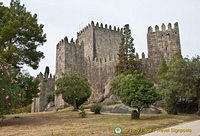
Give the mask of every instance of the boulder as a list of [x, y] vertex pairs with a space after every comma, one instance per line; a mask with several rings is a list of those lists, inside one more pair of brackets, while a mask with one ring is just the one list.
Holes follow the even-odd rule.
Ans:
[[156, 101], [153, 105], [156, 107], [162, 107], [163, 108], [165, 104], [165, 101], [163, 100], [159, 100], [161, 101]]
[[116, 104], [121, 103], [121, 102], [117, 96], [113, 94], [108, 98], [106, 98], [103, 102], [103, 104], [108, 105], [112, 105]]
[[151, 105], [149, 108], [145, 108], [140, 112], [143, 114], [158, 114], [162, 113], [161, 110], [157, 109], [156, 107]]
[[127, 114], [131, 114], [131, 113], [133, 109], [133, 108], [127, 106], [123, 104], [124, 105], [121, 105], [117, 106], [112, 109], [111, 113], [116, 113]]
[[49, 102], [46, 107], [45, 110], [46, 111], [51, 111], [55, 110], [55, 103], [53, 102]]
[[108, 112], [112, 111], [113, 107], [102, 107], [101, 112]]

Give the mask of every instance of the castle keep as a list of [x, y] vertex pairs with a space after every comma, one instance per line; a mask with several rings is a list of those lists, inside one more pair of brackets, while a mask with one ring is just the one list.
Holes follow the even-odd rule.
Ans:
[[[93, 21], [84, 28], [84, 29], [77, 33], [77, 39], [75, 40], [71, 39], [70, 42], [67, 37], [66, 37], [57, 44], [56, 49], [56, 67], [55, 80], [62, 77], [62, 73], [72, 73], [74, 72], [84, 74], [88, 79], [92, 86], [93, 92], [90, 101], [101, 101], [107, 99], [117, 99], [112, 95], [106, 96], [106, 94], [109, 94], [109, 83], [115, 75], [115, 67], [117, 63], [117, 55], [119, 48], [121, 40], [122, 29], [110, 26], [97, 23], [95, 25]], [[148, 54], [148, 58], [145, 58], [145, 54], [143, 52], [140, 60], [138, 54], [136, 54], [137, 59], [142, 63], [142, 68], [153, 81], [157, 81], [157, 77], [156, 74], [164, 58], [168, 64], [170, 60], [175, 53], [181, 54], [179, 32], [178, 23], [174, 24], [173, 29], [171, 24], [169, 23], [167, 27], [162, 23], [161, 29], [156, 25], [154, 31], [151, 26], [148, 29], [147, 38]], [[65, 103], [63, 100], [61, 95], [57, 95], [55, 98], [55, 107], [64, 107]]]

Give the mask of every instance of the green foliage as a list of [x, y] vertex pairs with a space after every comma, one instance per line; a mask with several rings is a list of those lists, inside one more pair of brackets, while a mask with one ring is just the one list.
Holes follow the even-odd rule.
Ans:
[[44, 58], [43, 52], [38, 51], [37, 48], [42, 45], [46, 40], [46, 36], [43, 32], [43, 25], [39, 24], [38, 23], [37, 15], [36, 14], [32, 15], [31, 13], [27, 11], [24, 5], [20, 5], [20, 4], [19, 0], [11, 0], [10, 5], [9, 7], [5, 7], [1, 5], [0, 6], [0, 57], [4, 59], [10, 64], [11, 64], [15, 67], [19, 67], [23, 65], [24, 64], [26, 64], [34, 69], [37, 69], [40, 59]]
[[48, 66], [46, 66], [44, 75], [46, 79], [47, 77], [48, 79], [49, 73], [50, 71]]
[[139, 119], [139, 115], [140, 116], [137, 110], [132, 110], [131, 117], [131, 119]]
[[27, 106], [31, 104], [32, 103], [32, 99], [35, 97], [37, 97], [39, 92], [40, 92], [39, 88], [38, 90], [40, 82], [39, 79], [35, 78], [29, 75], [31, 74], [27, 73], [20, 73], [17, 78], [18, 78], [19, 83], [20, 87], [24, 89], [25, 90], [25, 94], [24, 99], [22, 102], [23, 106]]
[[84, 103], [90, 97], [91, 93], [91, 86], [87, 79], [81, 75], [77, 73], [67, 73], [62, 75], [64, 76], [56, 81], [57, 90], [55, 91], [57, 95], [58, 94], [62, 93], [62, 97], [66, 103], [71, 104], [74, 108], [74, 110], [78, 110], [78, 107]]
[[31, 104], [29, 105], [28, 106], [17, 109], [12, 109], [12, 114], [26, 113], [30, 113], [31, 111]]
[[0, 101], [1, 99], [0, 106], [0, 117], [3, 117], [3, 115], [8, 114], [10, 113], [11, 109], [16, 108], [22, 107], [22, 103], [24, 100], [25, 94], [25, 90], [22, 88], [21, 87], [17, 79], [17, 77], [19, 74], [19, 73], [11, 64], [7, 64], [5, 61], [0, 58]]
[[162, 78], [162, 76], [163, 76], [167, 73], [168, 69], [168, 67], [165, 60], [164, 61], [163, 59], [162, 64], [159, 70], [158, 69], [158, 73], [157, 73], [160, 78]]
[[44, 79], [43, 82], [47, 83], [48, 80], [46, 79]]
[[83, 105], [82, 105], [79, 107], [80, 111], [79, 113], [83, 119], [84, 117], [85, 119], [86, 115], [85, 109]]
[[111, 85], [113, 89], [113, 90], [123, 103], [128, 106], [135, 108], [137, 108], [138, 112], [139, 116], [141, 111], [144, 107], [147, 107], [152, 104], [156, 101], [160, 99], [160, 95], [159, 94], [154, 87], [154, 83], [149, 80], [147, 80], [144, 73], [138, 73], [136, 70], [133, 74], [129, 74], [125, 76], [123, 75], [118, 75], [115, 79], [111, 81]]
[[93, 112], [96, 114], [100, 114], [101, 113], [102, 105], [101, 103], [95, 103], [95, 105], [94, 103], [90, 109], [92, 113]]
[[[178, 106], [177, 108], [178, 103], [191, 103], [196, 97], [199, 102], [199, 107], [200, 105], [200, 95], [198, 96], [200, 88], [200, 77], [199, 79], [200, 71], [200, 58], [198, 55], [196, 58], [192, 58], [191, 60], [187, 58], [183, 59], [182, 56], [176, 54], [173, 57], [168, 68], [167, 72], [162, 76], [160, 82], [159, 80], [158, 88], [163, 94], [166, 104], [166, 110], [170, 112], [167, 113], [173, 113], [177, 114], [177, 112]], [[184, 108], [188, 109], [187, 107]]]
[[121, 47], [120, 45], [118, 56], [119, 62], [116, 66], [117, 74], [118, 75], [122, 73], [126, 74], [130, 74], [133, 73], [134, 70], [138, 70], [139, 62], [137, 61], [136, 60], [135, 50], [133, 42], [133, 38], [131, 36], [131, 29], [130, 31], [129, 26], [128, 24], [124, 26], [124, 28], [121, 40]]
[[55, 101], [54, 100], [54, 95], [55, 94], [51, 93], [47, 95], [47, 103]]
[[[178, 94], [179, 93], [175, 90], [177, 90], [181, 89], [181, 84], [179, 84], [175, 82], [173, 82], [162, 80], [162, 82], [159, 82], [163, 85], [164, 85], [162, 92], [163, 90], [163, 94], [165, 102], [165, 110], [166, 110], [168, 114], [177, 114], [178, 110], [177, 112], [177, 107], [178, 101], [180, 97]], [[160, 87], [160, 84], [159, 85]]]

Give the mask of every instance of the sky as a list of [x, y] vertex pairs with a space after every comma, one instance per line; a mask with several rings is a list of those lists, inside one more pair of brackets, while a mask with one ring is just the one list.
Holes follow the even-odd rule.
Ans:
[[[41, 60], [38, 70], [33, 70], [32, 68], [24, 67], [32, 76], [37, 76], [40, 72], [44, 73], [46, 65], [50, 67], [50, 72], [55, 75], [56, 53], [56, 44], [62, 39], [66, 36], [70, 39], [72, 38], [76, 39], [76, 34], [89, 23], [92, 21], [110, 25], [120, 27], [122, 28], [125, 24], [129, 24], [131, 29], [135, 47], [141, 58], [142, 51], [147, 55], [147, 30], [149, 26], [155, 27], [157, 24], [161, 29], [161, 24], [163, 23], [167, 26], [168, 23], [172, 23], [172, 26], [175, 22], [179, 22], [179, 28], [181, 47], [183, 57], [193, 57], [196, 55], [200, 55], [200, 44], [198, 44], [200, 37], [200, 0], [21, 0], [21, 4], [25, 4], [26, 9], [32, 13], [32, 14], [36, 13], [38, 16], [38, 23], [43, 24], [44, 26], [44, 31], [47, 35], [47, 42], [42, 46], [37, 49], [44, 52], [45, 58]], [[5, 6], [9, 6], [10, 0], [0, 0]]]

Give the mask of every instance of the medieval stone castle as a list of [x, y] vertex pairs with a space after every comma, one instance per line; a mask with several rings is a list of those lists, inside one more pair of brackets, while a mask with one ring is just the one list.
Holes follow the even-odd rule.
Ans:
[[[54, 81], [62, 76], [62, 73], [75, 73], [73, 72], [84, 74], [88, 79], [92, 86], [93, 92], [90, 101], [103, 101], [107, 99], [111, 99], [115, 100], [117, 99], [115, 95], [109, 95], [109, 83], [115, 75], [115, 67], [117, 63], [117, 55], [121, 40], [122, 29], [110, 26], [97, 23], [95, 25], [93, 21], [84, 28], [84, 29], [77, 33], [77, 38], [74, 42], [73, 38], [69, 41], [67, 37], [66, 37], [57, 44], [56, 49], [56, 70], [55, 77], [46, 78], [47, 82], [41, 82], [41, 91], [39, 97], [34, 99], [32, 106], [32, 112], [44, 111], [47, 105], [46, 96], [55, 89]], [[158, 79], [156, 74], [164, 58], [168, 64], [173, 55], [177, 53], [181, 55], [181, 50], [180, 43], [178, 23], [176, 22], [173, 27], [170, 22], [167, 27], [163, 23], [160, 30], [156, 24], [154, 31], [151, 26], [148, 29], [147, 38], [148, 54], [148, 58], [145, 58], [145, 54], [143, 52], [140, 60], [138, 54], [136, 54], [136, 58], [141, 62], [143, 71], [146, 72], [148, 77], [155, 81]], [[59, 107], [63, 108], [66, 104], [63, 100], [61, 95], [56, 95], [54, 103], [55, 107]], [[44, 80], [43, 75], [39, 75], [39, 80]]]

